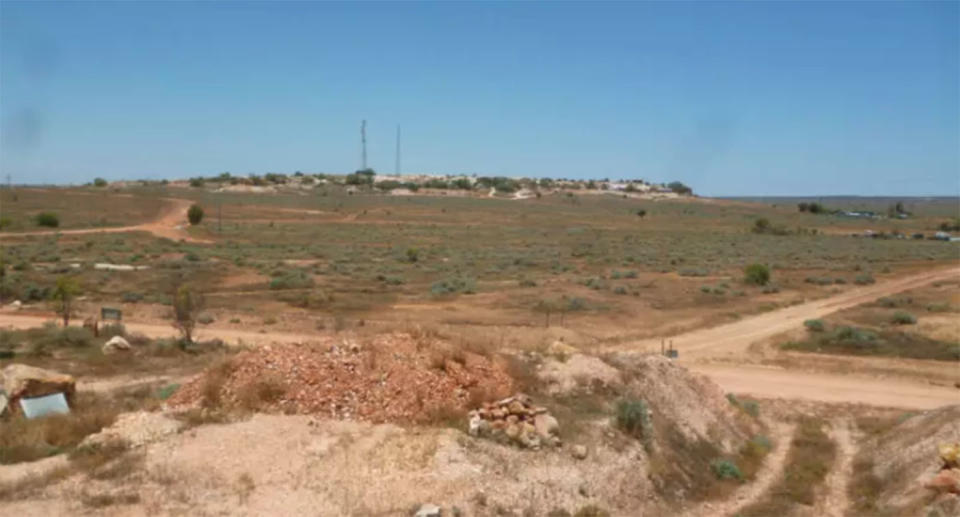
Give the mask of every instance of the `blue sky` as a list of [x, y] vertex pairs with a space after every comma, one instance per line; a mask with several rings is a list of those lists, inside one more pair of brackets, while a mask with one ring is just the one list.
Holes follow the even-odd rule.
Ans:
[[294, 171], [349, 172], [359, 167], [359, 121], [368, 120], [370, 166], [385, 174], [394, 170], [394, 134], [397, 123], [403, 127], [403, 171], [521, 176], [643, 178], [653, 181], [683, 180], [705, 195], [779, 195], [830, 194], [895, 195], [960, 195], [960, 2], [542, 3], [365, 3], [117, 2], [69, 3], [4, 1], [0, 3], [0, 170], [18, 182], [84, 182], [95, 178], [151, 178]]

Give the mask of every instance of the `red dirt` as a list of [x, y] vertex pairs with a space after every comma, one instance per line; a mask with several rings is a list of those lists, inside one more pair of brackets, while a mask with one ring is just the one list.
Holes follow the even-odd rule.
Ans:
[[497, 398], [513, 392], [513, 383], [502, 361], [451, 348], [445, 343], [429, 338], [417, 339], [407, 334], [378, 335], [366, 344], [330, 338], [318, 345], [298, 345], [292, 344], [267, 346], [240, 353], [225, 366], [212, 368], [184, 385], [168, 402], [173, 407], [202, 406], [213, 381], [224, 407], [243, 406], [245, 398], [261, 389], [269, 389], [275, 395], [258, 409], [288, 413], [316, 414], [334, 418], [354, 419], [375, 422], [420, 422], [453, 416], [479, 401]]

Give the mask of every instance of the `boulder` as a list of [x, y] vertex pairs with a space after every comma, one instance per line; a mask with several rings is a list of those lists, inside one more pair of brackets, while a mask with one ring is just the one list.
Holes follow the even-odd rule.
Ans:
[[414, 517], [441, 517], [442, 511], [440, 507], [433, 504], [428, 503], [422, 505], [417, 511], [414, 515]]
[[574, 445], [571, 450], [571, 454], [573, 458], [580, 460], [586, 459], [588, 455], [588, 448], [584, 445]]
[[16, 411], [19, 406], [18, 401], [22, 398], [38, 397], [62, 392], [70, 405], [72, 405], [76, 382], [73, 376], [22, 364], [10, 364], [2, 371], [3, 388], [9, 400], [9, 407], [11, 411]]
[[556, 418], [546, 413], [535, 415], [533, 422], [535, 428], [538, 435], [544, 439], [553, 437], [559, 433], [559, 424]]
[[130, 343], [124, 338], [121, 336], [114, 336], [102, 346], [102, 352], [105, 354], [112, 354], [118, 352], [130, 351], [131, 347]]
[[16, 300], [10, 304], [10, 307], [14, 310], [21, 310], [22, 306], [22, 302], [20, 300]]

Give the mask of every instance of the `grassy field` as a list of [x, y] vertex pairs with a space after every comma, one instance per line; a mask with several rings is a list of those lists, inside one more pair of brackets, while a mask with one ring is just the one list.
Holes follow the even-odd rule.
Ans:
[[[865, 230], [908, 233], [933, 229], [943, 218], [939, 215], [867, 223], [828, 215], [799, 214], [794, 206], [711, 200], [644, 200], [611, 195], [548, 194], [529, 200], [452, 196], [350, 195], [336, 187], [266, 194], [223, 193], [197, 188], [153, 186], [124, 189], [121, 193], [89, 187], [74, 189], [17, 189], [18, 201], [3, 203], [20, 230], [28, 225], [30, 214], [40, 211], [60, 212], [62, 227], [99, 225], [104, 206], [111, 207], [108, 224], [147, 221], [169, 196], [194, 200], [206, 209], [204, 221], [189, 232], [214, 244], [176, 242], [143, 233], [30, 236], [4, 241], [2, 256], [7, 267], [2, 292], [6, 301], [43, 302], [58, 276], [68, 274], [80, 277], [88, 305], [121, 304], [137, 319], [163, 319], [173, 284], [188, 281], [207, 293], [209, 312], [218, 325], [240, 324], [311, 329], [321, 320], [326, 327], [341, 318], [357, 321], [419, 322], [452, 325], [546, 326], [560, 322], [592, 340], [661, 335], [779, 307], [853, 285], [862, 277], [875, 278], [956, 261], [957, 245], [938, 241], [856, 238], [848, 234]], [[742, 282], [745, 265], [764, 263], [772, 268], [771, 286], [751, 286]], [[99, 262], [149, 266], [147, 270], [131, 272], [95, 271], [91, 264]], [[750, 230], [759, 217], [787, 230], [787, 235], [758, 234]], [[809, 282], [810, 278], [830, 278], [830, 282]]]

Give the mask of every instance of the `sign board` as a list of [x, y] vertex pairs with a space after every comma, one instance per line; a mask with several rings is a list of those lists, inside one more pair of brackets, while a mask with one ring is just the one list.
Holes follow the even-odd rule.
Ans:
[[122, 311], [118, 309], [106, 307], [101, 307], [101, 320], [109, 320], [122, 321]]

